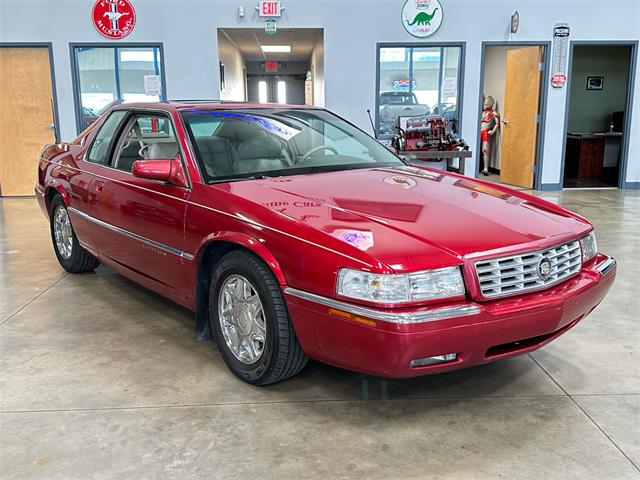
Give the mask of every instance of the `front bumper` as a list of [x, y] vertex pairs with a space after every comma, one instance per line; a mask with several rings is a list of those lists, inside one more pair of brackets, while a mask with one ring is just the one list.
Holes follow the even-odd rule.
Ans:
[[[617, 265], [613, 258], [599, 254], [591, 266], [582, 269], [578, 275], [547, 290], [486, 302], [462, 302], [430, 308], [394, 310], [365, 308], [286, 288], [285, 296], [296, 334], [304, 351], [312, 358], [347, 369], [389, 378], [404, 378], [453, 370], [518, 355], [535, 350], [566, 332], [592, 311], [604, 298], [614, 281]], [[411, 368], [410, 361], [455, 352], [458, 358], [451, 362]]]

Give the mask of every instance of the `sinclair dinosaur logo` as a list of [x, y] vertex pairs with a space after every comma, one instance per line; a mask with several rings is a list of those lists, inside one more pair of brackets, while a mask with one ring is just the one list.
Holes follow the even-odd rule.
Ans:
[[443, 13], [442, 6], [438, 0], [407, 0], [404, 5], [402, 11], [402, 23], [407, 32], [416, 37], [424, 38], [434, 34], [440, 26], [443, 18]]
[[113, 39], [120, 39], [125, 37], [130, 34], [134, 27], [136, 22], [135, 10], [129, 0], [97, 0], [93, 7], [92, 14], [94, 24], [99, 33], [108, 38]]

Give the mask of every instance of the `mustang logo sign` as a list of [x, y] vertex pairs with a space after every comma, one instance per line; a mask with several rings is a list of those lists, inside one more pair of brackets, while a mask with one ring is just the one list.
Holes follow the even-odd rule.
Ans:
[[118, 39], [126, 37], [133, 30], [136, 20], [135, 11], [129, 0], [97, 0], [93, 7], [92, 14], [93, 22], [99, 33], [108, 38], [113, 39]]

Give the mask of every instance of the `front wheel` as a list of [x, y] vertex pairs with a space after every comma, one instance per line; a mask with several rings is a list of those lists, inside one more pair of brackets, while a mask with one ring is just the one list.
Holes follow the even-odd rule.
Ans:
[[52, 199], [51, 208], [50, 226], [53, 245], [56, 256], [61, 266], [70, 273], [80, 273], [94, 270], [100, 264], [97, 260], [85, 250], [80, 245], [71, 224], [67, 209], [62, 198], [58, 194]]
[[273, 274], [264, 262], [250, 252], [244, 251], [233, 251], [222, 258], [215, 268], [209, 291], [210, 320], [215, 340], [225, 362], [231, 371], [242, 380], [255, 385], [266, 385], [280, 381], [295, 375], [303, 369], [308, 359], [302, 350], [295, 335], [279, 285]]

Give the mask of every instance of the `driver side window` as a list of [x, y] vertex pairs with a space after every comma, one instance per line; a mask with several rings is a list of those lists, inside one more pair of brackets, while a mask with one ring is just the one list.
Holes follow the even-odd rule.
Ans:
[[131, 172], [134, 162], [138, 160], [171, 159], [175, 158], [179, 151], [177, 141], [169, 118], [161, 115], [145, 114], [135, 114], [128, 122], [119, 139], [113, 161], [111, 166], [122, 171]]

